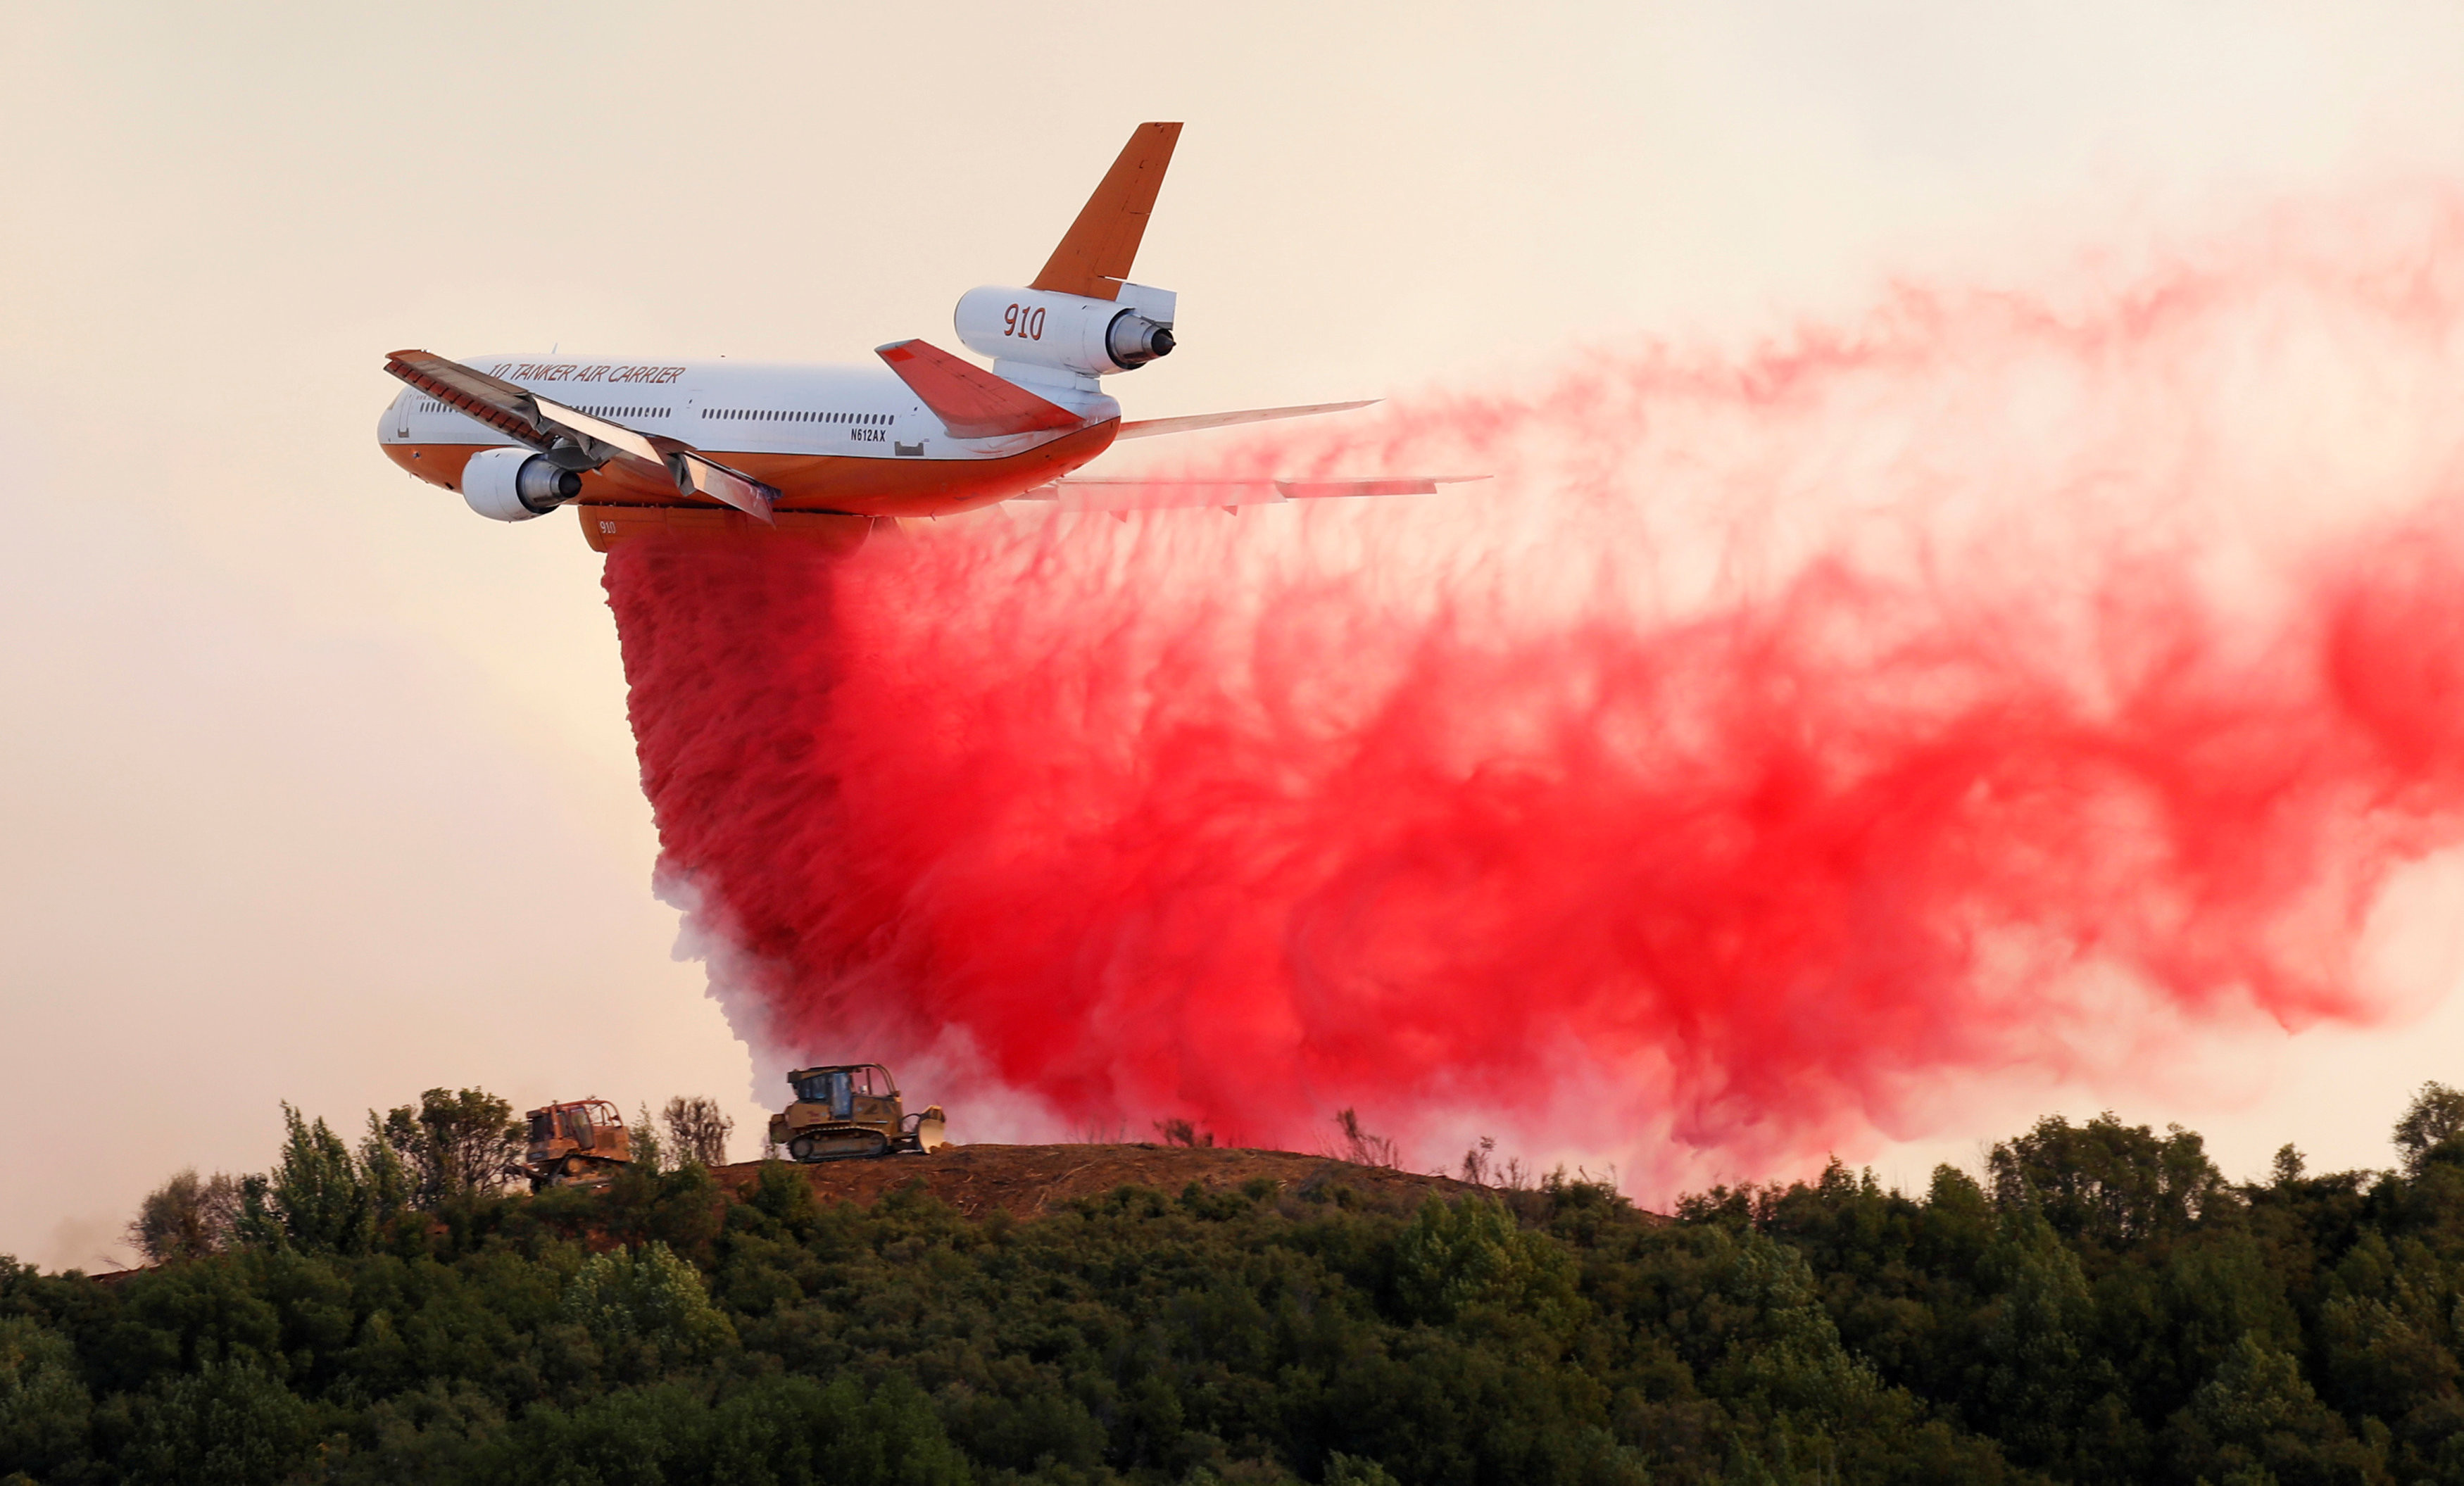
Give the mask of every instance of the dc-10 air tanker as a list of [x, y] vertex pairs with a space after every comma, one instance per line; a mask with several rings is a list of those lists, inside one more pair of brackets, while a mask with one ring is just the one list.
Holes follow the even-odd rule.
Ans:
[[1140, 124], [1041, 272], [1026, 287], [976, 287], [957, 300], [956, 338], [993, 363], [989, 369], [913, 338], [876, 348], [880, 365], [760, 365], [684, 359], [507, 355], [454, 361], [420, 349], [392, 352], [384, 369], [407, 385], [384, 413], [378, 439], [386, 455], [415, 477], [459, 492], [477, 514], [513, 523], [572, 505], [594, 550], [649, 532], [800, 533], [852, 543], [878, 518], [952, 514], [1016, 498], [1057, 501], [1066, 509], [1124, 512], [1164, 506], [1243, 506], [1325, 496], [1426, 492], [1464, 476], [1191, 480], [1069, 478], [1116, 441], [1332, 412], [1368, 405], [1351, 402], [1127, 422], [1101, 381], [1172, 354], [1177, 295], [1128, 280], [1181, 125]]

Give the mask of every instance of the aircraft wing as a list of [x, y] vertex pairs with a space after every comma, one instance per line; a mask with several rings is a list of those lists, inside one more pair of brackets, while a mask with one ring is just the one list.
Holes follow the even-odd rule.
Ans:
[[1379, 399], [1331, 404], [1247, 410], [1124, 422], [1115, 435], [1115, 441], [1177, 433], [1351, 410], [1372, 405]]
[[411, 386], [530, 448], [545, 452], [566, 444], [587, 458], [587, 469], [614, 461], [671, 480], [680, 494], [712, 498], [770, 523], [777, 490], [707, 457], [684, 442], [662, 435], [647, 434], [556, 403], [511, 382], [419, 349], [391, 352], [384, 370]]
[[1213, 479], [1180, 479], [1127, 477], [1066, 478], [1023, 493], [1019, 499], [1055, 502], [1062, 510], [1111, 513], [1124, 518], [1133, 511], [1214, 506], [1235, 514], [1240, 507], [1334, 497], [1434, 493], [1440, 486], [1486, 480], [1492, 476], [1481, 474], [1292, 479], [1255, 477]]

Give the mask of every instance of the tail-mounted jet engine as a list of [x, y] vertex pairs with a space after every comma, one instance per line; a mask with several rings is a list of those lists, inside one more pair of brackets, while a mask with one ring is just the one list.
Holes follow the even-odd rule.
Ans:
[[1175, 345], [1172, 328], [1177, 300], [1175, 293], [1122, 282], [1116, 299], [1097, 299], [1055, 292], [988, 286], [972, 290], [960, 298], [954, 319], [960, 341], [981, 356], [1095, 378], [1136, 367], [1170, 354]]
[[479, 514], [498, 521], [521, 521], [543, 515], [582, 494], [581, 473], [561, 467], [552, 456], [518, 448], [491, 448], [472, 455], [465, 467], [460, 486], [467, 504]]

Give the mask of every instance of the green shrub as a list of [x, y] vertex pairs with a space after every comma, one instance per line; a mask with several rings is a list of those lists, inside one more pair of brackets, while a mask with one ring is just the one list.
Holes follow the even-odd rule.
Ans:
[[101, 1282], [0, 1262], [0, 1479], [102, 1485], [141, 1481], [944, 1483], [1120, 1486], [1780, 1482], [2441, 1483], [2464, 1480], [2464, 1187], [2441, 1101], [2398, 1133], [2421, 1147], [2409, 1171], [2312, 1174], [2289, 1158], [2251, 1184], [2226, 1185], [2189, 1132], [2049, 1121], [1998, 1148], [1986, 1182], [1942, 1168], [1922, 1193], [1895, 1192], [1836, 1162], [1812, 1181], [1705, 1192], [1661, 1219], [1583, 1180], [1405, 1205], [1338, 1165], [1293, 1184], [1163, 1192], [1129, 1186], [1038, 1218], [967, 1217], [913, 1184], [868, 1208], [817, 1202], [806, 1172], [773, 1163], [732, 1194], [700, 1166], [626, 1172], [606, 1187], [509, 1198], [465, 1188], [431, 1213], [406, 1207], [412, 1170], [293, 1112], [238, 1248]]
[[638, 1343], [654, 1346], [668, 1363], [696, 1361], [737, 1342], [734, 1324], [713, 1305], [699, 1273], [658, 1241], [634, 1250], [620, 1250], [591, 1257], [564, 1288], [563, 1318], [583, 1327], [605, 1351]]
[[15, 1471], [42, 1478], [84, 1453], [92, 1405], [70, 1340], [26, 1317], [0, 1317], [0, 1476]]

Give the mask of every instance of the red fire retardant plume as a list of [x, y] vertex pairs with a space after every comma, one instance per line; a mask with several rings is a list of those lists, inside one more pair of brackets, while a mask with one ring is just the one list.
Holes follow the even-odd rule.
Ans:
[[1649, 343], [1591, 349], [1525, 391], [1412, 399], [1375, 415], [1174, 450], [1194, 473], [1496, 473], [1435, 496], [1142, 514], [1127, 521], [1029, 509], [938, 521], [837, 559], [785, 543], [622, 547], [606, 567], [663, 867], [736, 1024], [767, 1063], [877, 1059], [983, 1136], [1195, 1120], [1240, 1143], [1319, 1147], [1330, 1112], [1350, 1105], [1424, 1162], [1484, 1127], [1544, 1152], [1711, 1151], [1738, 1172], [1923, 1127], [1942, 1092], [1992, 1076], [2110, 1073], [2207, 1031], [2370, 1018], [2386, 1004], [2356, 966], [2373, 907], [2394, 873], [2464, 836], [2464, 218], [2444, 199], [2282, 213], [2207, 246], [2089, 260], [2025, 289], [1896, 290], [1866, 317], [1727, 350]]

